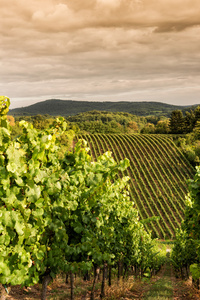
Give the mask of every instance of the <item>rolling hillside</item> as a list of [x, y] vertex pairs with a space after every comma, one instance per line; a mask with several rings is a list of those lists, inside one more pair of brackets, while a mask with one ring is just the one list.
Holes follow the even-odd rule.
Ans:
[[84, 112], [95, 110], [103, 111], [116, 112], [127, 112], [132, 114], [141, 116], [154, 115], [158, 116], [161, 115], [169, 116], [173, 110], [179, 109], [184, 111], [185, 110], [189, 110], [193, 106], [182, 106], [170, 105], [165, 103], [157, 102], [130, 102], [126, 101], [116, 102], [99, 102], [79, 101], [53, 99], [51, 99], [34, 104], [26, 107], [17, 108], [9, 110], [9, 115], [19, 116], [43, 114], [48, 114], [54, 116], [70, 116], [75, 115], [79, 113]]
[[180, 227], [180, 224], [183, 219], [184, 209], [184, 200], [187, 193], [187, 179], [192, 178], [194, 174], [194, 169], [175, 145], [170, 137], [159, 135], [142, 135], [93, 134], [93, 135], [86, 134], [77, 136], [87, 141], [94, 158], [107, 151], [112, 151], [114, 159], [118, 161], [126, 157], [130, 160], [130, 166], [125, 174], [130, 177], [130, 195], [131, 199], [135, 204], [138, 209], [141, 220], [158, 215], [159, 219], [149, 223], [145, 224], [146, 228], [151, 230], [154, 237], [163, 238], [174, 238], [176, 227]]

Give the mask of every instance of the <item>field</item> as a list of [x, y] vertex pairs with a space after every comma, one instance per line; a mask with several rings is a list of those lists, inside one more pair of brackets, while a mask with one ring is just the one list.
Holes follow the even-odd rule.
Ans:
[[145, 224], [146, 229], [151, 231], [153, 237], [164, 238], [174, 238], [176, 228], [180, 227], [181, 221], [183, 220], [185, 195], [188, 193], [187, 184], [187, 180], [193, 177], [195, 170], [176, 146], [170, 136], [156, 135], [100, 134], [80, 134], [77, 138], [82, 138], [86, 140], [91, 150], [91, 154], [95, 159], [104, 152], [111, 151], [115, 160], [119, 161], [127, 157], [130, 161], [130, 166], [124, 175], [130, 176], [130, 198], [138, 209], [139, 215], [142, 220], [152, 217], [160, 217], [155, 220]]

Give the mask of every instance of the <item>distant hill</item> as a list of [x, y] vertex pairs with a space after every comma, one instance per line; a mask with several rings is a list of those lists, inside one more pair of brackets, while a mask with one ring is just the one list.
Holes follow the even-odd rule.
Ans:
[[180, 106], [172, 105], [164, 103], [156, 102], [129, 102], [125, 101], [117, 102], [99, 102], [79, 101], [67, 100], [52, 99], [44, 101], [25, 107], [17, 108], [9, 110], [9, 115], [18, 116], [24, 116], [41, 114], [43, 115], [47, 114], [53, 116], [70, 116], [75, 115], [79, 113], [84, 112], [95, 110], [103, 111], [118, 112], [127, 112], [132, 114], [141, 116], [154, 115], [162, 115], [169, 116], [173, 110], [179, 109], [184, 111], [194, 107], [195, 106]]

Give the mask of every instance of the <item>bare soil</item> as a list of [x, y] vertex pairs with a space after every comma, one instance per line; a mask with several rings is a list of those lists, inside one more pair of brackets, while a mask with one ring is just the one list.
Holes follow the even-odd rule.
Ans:
[[[200, 300], [200, 291], [196, 289], [192, 286], [192, 281], [191, 279], [184, 281], [175, 277], [172, 268], [170, 274], [166, 275], [165, 265], [157, 275], [150, 279], [146, 279], [140, 280], [136, 279], [132, 276], [125, 280], [116, 281], [118, 280], [114, 279], [111, 287], [106, 286], [106, 295], [105, 300], [131, 300], [137, 299], [144, 300], [148, 298], [150, 294], [150, 299], [164, 299], [160, 296], [156, 297], [153, 296], [153, 286], [160, 280], [168, 280], [172, 288], [172, 297], [166, 298], [165, 299], [182, 300]], [[65, 283], [65, 278], [60, 276], [53, 281], [48, 287], [47, 300], [66, 300], [70, 299], [70, 285]], [[13, 286], [7, 298], [7, 299], [12, 300], [31, 300], [33, 299], [40, 300], [41, 285], [38, 284], [34, 286], [26, 288], [22, 288], [19, 286]], [[75, 300], [89, 300], [92, 283], [92, 281], [84, 281], [80, 278], [75, 279]], [[100, 281], [97, 284], [95, 295], [95, 299], [100, 299]], [[164, 292], [165, 287], [161, 284], [161, 288], [160, 295]]]

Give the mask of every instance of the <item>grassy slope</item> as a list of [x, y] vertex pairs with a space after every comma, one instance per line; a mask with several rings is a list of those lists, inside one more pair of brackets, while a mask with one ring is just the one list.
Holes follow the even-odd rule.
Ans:
[[184, 200], [187, 193], [187, 179], [192, 178], [194, 173], [194, 169], [185, 158], [169, 137], [158, 135], [117, 135], [96, 134], [94, 135], [80, 135], [79, 138], [83, 138], [87, 140], [92, 154], [94, 158], [107, 151], [112, 151], [115, 160], [120, 160], [126, 157], [130, 160], [130, 168], [122, 175], [128, 175], [130, 178], [130, 195], [131, 199], [135, 204], [138, 209], [141, 220], [150, 217], [157, 216], [161, 219], [145, 224], [146, 228], [152, 231], [153, 236], [161, 238], [173, 238], [175, 233], [176, 228], [180, 226], [181, 221], [183, 220], [184, 208]]

